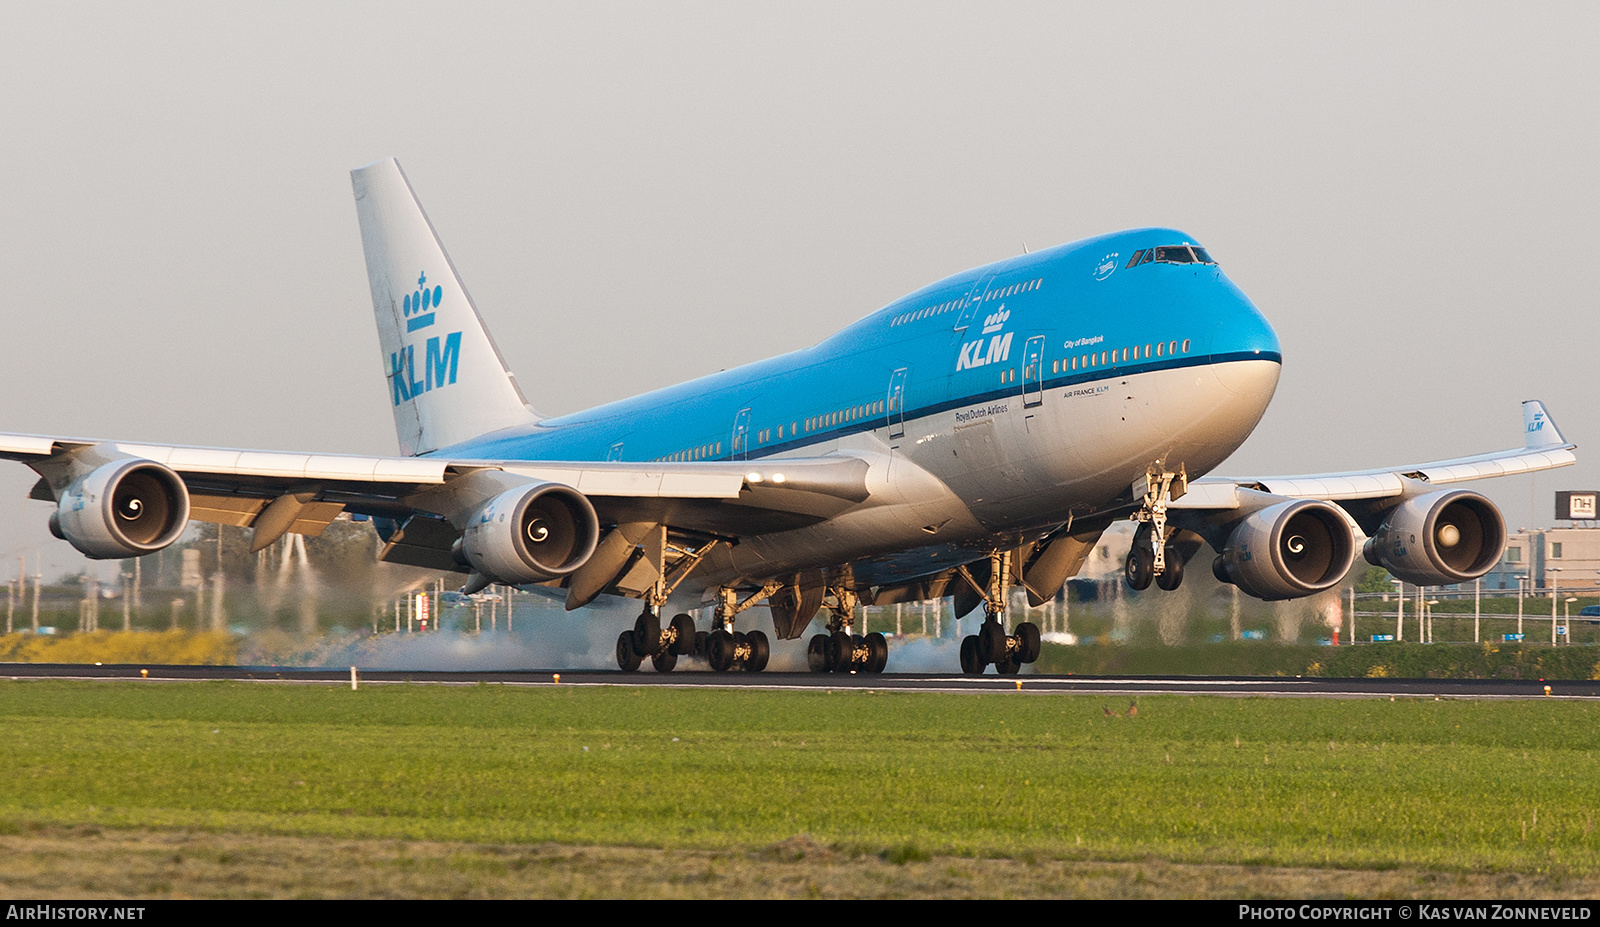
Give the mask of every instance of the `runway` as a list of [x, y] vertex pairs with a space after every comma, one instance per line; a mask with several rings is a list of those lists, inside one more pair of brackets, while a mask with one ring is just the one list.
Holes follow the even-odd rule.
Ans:
[[[1470, 699], [1600, 699], [1600, 680], [1457, 680], [1381, 678], [1076, 676], [1072, 675], [965, 676], [958, 674], [719, 673], [690, 671], [670, 673], [551, 669], [506, 671], [357, 670], [358, 684], [398, 684], [558, 686], [710, 687], [805, 691], [852, 690], [969, 693], [1087, 694], [1132, 696], [1156, 694], [1221, 695], [1239, 697], [1375, 698], [1388, 697]], [[19, 680], [145, 680], [155, 682], [230, 680], [294, 684], [351, 684], [350, 669], [241, 666], [43, 664], [13, 663], [0, 668], [0, 678]]]

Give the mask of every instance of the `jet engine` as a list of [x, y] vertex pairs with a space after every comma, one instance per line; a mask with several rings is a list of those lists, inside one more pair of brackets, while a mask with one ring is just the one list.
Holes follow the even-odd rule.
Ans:
[[581, 567], [595, 550], [599, 536], [598, 518], [587, 498], [573, 488], [558, 483], [538, 482], [505, 491], [491, 498], [472, 516], [459, 542], [461, 555], [475, 572], [496, 582], [519, 585], [542, 582], [566, 576]]
[[1500, 557], [1507, 539], [1503, 519], [1496, 506], [1480, 494], [1464, 490], [1433, 492], [1412, 498], [1392, 509], [1364, 547], [1364, 557], [1370, 564], [1382, 567], [1401, 580], [1419, 585], [1449, 584], [1474, 579], [1488, 572]]
[[1213, 569], [1219, 580], [1232, 583], [1248, 594], [1269, 601], [1307, 596], [1331, 588], [1345, 576], [1354, 561], [1355, 539], [1343, 510], [1330, 503], [1313, 500], [1296, 500], [1275, 504], [1250, 515], [1232, 531]]
[[84, 554], [93, 559], [120, 559], [148, 554], [174, 543], [186, 528], [190, 509], [189, 495], [182, 479], [173, 470], [150, 460], [131, 458], [105, 463], [74, 481], [59, 499], [57, 511], [50, 516], [50, 532], [67, 541]]

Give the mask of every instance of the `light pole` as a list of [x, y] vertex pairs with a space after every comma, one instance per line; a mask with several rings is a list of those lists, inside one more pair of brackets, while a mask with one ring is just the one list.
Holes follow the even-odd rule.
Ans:
[[1396, 633], [1395, 638], [1396, 642], [1403, 641], [1404, 585], [1402, 580], [1393, 578], [1389, 581], [1397, 585], [1397, 591], [1396, 595], [1397, 603]]
[[1564, 599], [1564, 621], [1566, 637], [1569, 645], [1571, 641], [1570, 616], [1570, 604], [1577, 600], [1575, 596]]
[[1558, 597], [1559, 577], [1560, 567], [1548, 567], [1547, 571], [1551, 573], [1551, 643], [1556, 644], [1557, 601]]
[[1474, 580], [1475, 589], [1474, 636], [1474, 642], [1479, 644], [1480, 640], [1481, 608], [1481, 578]]
[[1517, 578], [1518, 586], [1517, 633], [1520, 642], [1523, 632], [1523, 624], [1524, 594], [1530, 577], [1526, 576], [1520, 576]]

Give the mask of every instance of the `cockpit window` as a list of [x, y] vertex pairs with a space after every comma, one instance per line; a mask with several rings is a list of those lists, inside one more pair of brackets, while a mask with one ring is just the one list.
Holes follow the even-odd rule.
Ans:
[[1125, 269], [1131, 268], [1137, 265], [1146, 252], [1142, 248], [1134, 253], [1125, 267]]
[[1131, 267], [1152, 262], [1182, 264], [1194, 263], [1211, 264], [1216, 263], [1203, 247], [1185, 245], [1157, 247], [1137, 252], [1127, 265]]

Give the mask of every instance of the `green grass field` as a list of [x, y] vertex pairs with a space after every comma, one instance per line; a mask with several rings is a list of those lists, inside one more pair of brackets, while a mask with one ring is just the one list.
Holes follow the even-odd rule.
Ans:
[[759, 852], [790, 840], [889, 865], [957, 857], [1022, 861], [1159, 861], [1165, 864], [1514, 874], [1583, 879], [1599, 874], [1600, 704], [1557, 701], [1312, 700], [1166, 696], [1142, 698], [1131, 718], [1126, 700], [1031, 694], [772, 693], [697, 689], [386, 686], [343, 687], [236, 683], [63, 683], [0, 682], [0, 761], [8, 774], [0, 798], [0, 836], [110, 829], [147, 833], [167, 830], [277, 839], [445, 841], [464, 845], [656, 848], [692, 853]]

